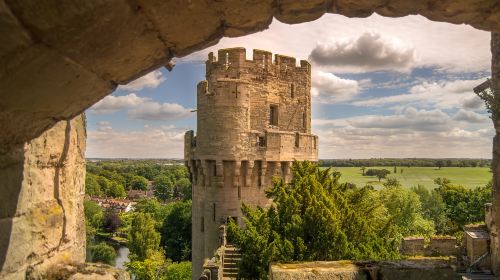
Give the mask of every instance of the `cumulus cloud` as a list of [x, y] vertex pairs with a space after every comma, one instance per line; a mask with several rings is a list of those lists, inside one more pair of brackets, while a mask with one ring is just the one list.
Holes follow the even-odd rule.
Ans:
[[481, 123], [488, 122], [489, 118], [487, 116], [476, 113], [471, 111], [468, 111], [461, 109], [454, 115], [453, 119], [457, 121], [460, 121], [472, 123]]
[[439, 131], [447, 129], [450, 119], [450, 118], [447, 114], [440, 110], [418, 110], [412, 107], [408, 107], [393, 115], [385, 116], [381, 115], [377, 116], [365, 116], [351, 120], [349, 123], [352, 126], [359, 128], [371, 128], [394, 129], [405, 129], [417, 131]]
[[137, 91], [141, 90], [145, 88], [154, 88], [158, 87], [161, 83], [165, 81], [165, 77], [163, 75], [160, 70], [155, 70], [131, 82], [126, 85], [122, 85], [118, 88], [127, 91]]
[[115, 130], [108, 121], [99, 122], [99, 127], [95, 130], [89, 130], [88, 135], [86, 157], [122, 158], [183, 158], [183, 139], [186, 128], [178, 128], [174, 126], [151, 127], [146, 125], [142, 129], [130, 131]]
[[472, 89], [484, 79], [476, 79], [474, 80], [438, 81], [436, 82], [423, 82], [410, 88], [408, 93], [377, 98], [373, 98], [355, 101], [351, 104], [358, 106], [390, 106], [395, 105], [436, 107], [441, 109], [450, 108], [462, 108], [460, 107], [470, 108], [471, 105], [476, 106], [478, 103]]
[[150, 120], [169, 120], [185, 118], [191, 116], [191, 109], [183, 107], [184, 106], [174, 103], [167, 103], [149, 102], [145, 102], [134, 108], [128, 111], [128, 116], [135, 119]]
[[311, 94], [313, 98], [313, 101], [318, 102], [327, 103], [347, 100], [352, 98], [360, 92], [360, 86], [358, 82], [354, 80], [346, 79], [341, 78], [333, 74], [319, 71], [314, 71], [312, 79], [312, 87]]
[[133, 93], [123, 96], [115, 96], [111, 95], [106, 97], [94, 105], [91, 109], [95, 114], [107, 114], [116, 112], [125, 108], [129, 117], [133, 119], [150, 120], [171, 120], [189, 117], [191, 109], [183, 107], [183, 106], [176, 103], [161, 103], [153, 101], [149, 98], [142, 98]]
[[334, 67], [336, 69], [361, 69], [365, 71], [382, 70], [408, 70], [414, 63], [416, 59], [416, 52], [414, 47], [404, 43], [399, 39], [383, 36], [379, 33], [375, 32], [366, 32], [355, 38], [347, 38], [341, 39], [328, 43], [315, 45], [310, 54], [309, 58], [315, 65], [320, 66]]
[[131, 108], [145, 102], [149, 100], [148, 98], [143, 98], [139, 97], [134, 93], [123, 96], [116, 96], [110, 95], [101, 100], [90, 108], [97, 114], [104, 114], [113, 113], [119, 110]]
[[[285, 24], [274, 20], [269, 29], [246, 36], [233, 38], [222, 38], [218, 44], [189, 56], [183, 57], [181, 61], [192, 60], [205, 61], [209, 52], [228, 47], [243, 46], [247, 47], [247, 58], [251, 59], [251, 48], [270, 50], [275, 53], [287, 54], [301, 59], [307, 58], [313, 48], [322, 40], [326, 38], [347, 38], [355, 36], [360, 37], [367, 27], [384, 36], [396, 37], [406, 45], [415, 50], [418, 55], [418, 59], [412, 63], [416, 67], [425, 67], [434, 66], [447, 72], [466, 72], [489, 71], [491, 63], [490, 40], [490, 33], [476, 29], [467, 25], [459, 25], [432, 21], [418, 15], [395, 18], [384, 17], [376, 14], [366, 18], [347, 18], [343, 16], [334, 14], [326, 14], [319, 19], [311, 22], [293, 25]], [[360, 72], [362, 67], [353, 67], [355, 72]]]
[[410, 107], [395, 112], [391, 115], [368, 115], [341, 119], [313, 120], [313, 132], [320, 136], [319, 146], [320, 157], [327, 158], [359, 158], [382, 157], [487, 157], [491, 157], [491, 143], [494, 132], [490, 124], [482, 122], [480, 123], [470, 122], [471, 115], [467, 113], [468, 121], [462, 120], [464, 113], [458, 112], [452, 116], [440, 110], [420, 110]]

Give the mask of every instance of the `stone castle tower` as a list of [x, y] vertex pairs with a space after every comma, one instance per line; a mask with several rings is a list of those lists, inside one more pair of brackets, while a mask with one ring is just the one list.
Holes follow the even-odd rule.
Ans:
[[306, 60], [300, 60], [300, 66], [296, 66], [296, 58], [276, 54], [273, 62], [270, 51], [253, 50], [253, 60], [246, 60], [246, 51], [243, 47], [218, 50], [218, 59], [211, 52], [206, 63], [206, 80], [199, 83], [197, 87], [197, 135], [192, 131], [188, 131], [185, 136], [185, 160], [191, 174], [193, 188], [192, 223], [192, 243], [193, 277], [199, 276], [205, 259], [213, 256], [214, 252], [219, 246], [219, 227], [231, 218], [241, 224], [241, 202], [251, 205], [268, 206], [271, 201], [265, 197], [265, 189], [271, 185], [273, 175], [289, 180], [291, 176], [290, 168], [294, 160], [317, 161], [318, 137], [311, 134], [311, 66]]

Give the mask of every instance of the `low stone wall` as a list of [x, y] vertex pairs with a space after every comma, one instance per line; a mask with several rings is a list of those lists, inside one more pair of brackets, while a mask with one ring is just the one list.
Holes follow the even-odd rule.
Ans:
[[425, 253], [425, 241], [423, 237], [407, 237], [402, 240], [402, 243], [400, 249], [400, 253], [403, 255], [413, 256], [420, 255], [424, 255]]
[[435, 237], [431, 238], [430, 242], [427, 248], [427, 255], [442, 255], [446, 256], [451, 255], [455, 255], [459, 254], [459, 249], [456, 245], [456, 238], [454, 237]]
[[408, 237], [403, 239], [400, 248], [400, 254], [407, 256], [444, 256], [459, 255], [461, 251], [459, 247], [456, 246], [456, 238], [451, 236], [445, 236], [443, 237], [432, 237], [428, 245], [426, 245], [423, 237]]
[[423, 258], [418, 260], [411, 260], [395, 262], [361, 262], [339, 261], [309, 262], [286, 264], [271, 264], [269, 276], [271, 280], [301, 280], [305, 279], [330, 280], [399, 280], [403, 279], [408, 280], [457, 280], [462, 278], [455, 273], [449, 259], [445, 258]]

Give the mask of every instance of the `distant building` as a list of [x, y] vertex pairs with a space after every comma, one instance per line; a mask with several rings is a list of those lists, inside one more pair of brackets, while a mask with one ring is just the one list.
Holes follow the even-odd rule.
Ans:
[[91, 200], [95, 202], [100, 206], [105, 209], [111, 209], [119, 213], [124, 213], [129, 212], [133, 210], [133, 202], [129, 200], [125, 199], [103, 198], [92, 197]]
[[185, 135], [185, 161], [191, 175], [193, 190], [192, 241], [193, 279], [200, 275], [204, 259], [211, 257], [219, 246], [219, 227], [231, 219], [242, 225], [241, 203], [257, 206], [269, 206], [272, 202], [265, 196], [265, 191], [272, 183], [272, 177], [277, 176], [289, 181], [291, 177], [291, 165], [294, 160], [304, 160], [317, 161], [318, 147], [318, 137], [311, 133], [311, 65], [303, 59], [297, 67], [295, 58], [276, 54], [274, 61], [270, 52], [258, 50], [253, 50], [253, 60], [246, 60], [246, 50], [243, 48], [219, 49], [217, 59], [211, 52], [206, 63], [206, 80], [199, 83], [197, 87], [197, 136], [190, 130]]
[[154, 197], [154, 191], [151, 189], [147, 189], [149, 190], [131, 190], [127, 191], [127, 199], [134, 201], [136, 201], [144, 199], [149, 199]]

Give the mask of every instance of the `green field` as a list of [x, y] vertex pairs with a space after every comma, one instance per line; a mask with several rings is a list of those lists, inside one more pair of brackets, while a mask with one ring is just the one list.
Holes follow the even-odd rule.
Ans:
[[[444, 177], [449, 179], [452, 183], [470, 187], [484, 186], [491, 180], [492, 174], [488, 167], [467, 167], [463, 168], [459, 167], [444, 167], [441, 169], [434, 167], [402, 167], [403, 173], [400, 172], [400, 167], [397, 167], [397, 174], [393, 174], [394, 167], [367, 167], [374, 169], [386, 169], [392, 172], [387, 177], [395, 177], [401, 182], [403, 186], [408, 187], [416, 186], [418, 184], [428, 187], [435, 187], [433, 180], [439, 177]], [[375, 186], [382, 186], [383, 181], [379, 183], [377, 177], [363, 176], [360, 167], [338, 167], [334, 169], [341, 172], [341, 182], [350, 182], [360, 186], [368, 184]]]

